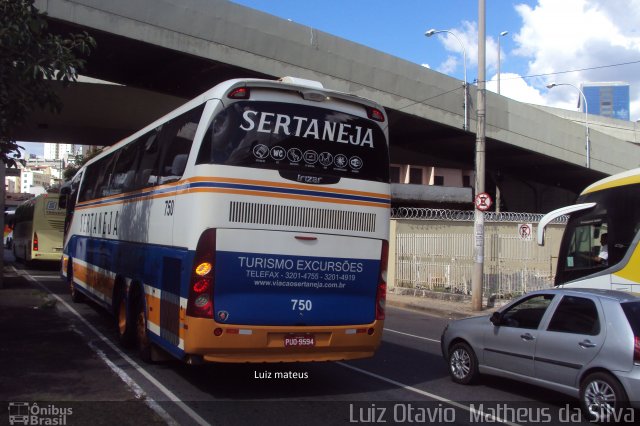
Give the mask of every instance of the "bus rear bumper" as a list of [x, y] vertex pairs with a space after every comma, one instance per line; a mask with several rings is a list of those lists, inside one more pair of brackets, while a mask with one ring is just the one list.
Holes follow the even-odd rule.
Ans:
[[[188, 318], [188, 324], [184, 331], [184, 341], [186, 357], [202, 358], [206, 362], [240, 363], [334, 361], [372, 357], [380, 344], [384, 321], [375, 321], [370, 324], [350, 326], [323, 326], [305, 327], [303, 331], [298, 327], [248, 326], [219, 324], [211, 320], [195, 318]], [[313, 340], [313, 345], [299, 347], [295, 346], [285, 345], [285, 339], [292, 336], [297, 336]]]

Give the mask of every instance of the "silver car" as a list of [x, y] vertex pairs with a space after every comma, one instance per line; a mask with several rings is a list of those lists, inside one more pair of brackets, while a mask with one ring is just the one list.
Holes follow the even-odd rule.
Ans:
[[441, 341], [443, 355], [447, 362], [452, 381], [468, 385], [481, 374], [489, 374], [518, 380], [537, 385], [579, 398], [583, 412], [591, 420], [605, 421], [616, 410], [632, 407], [640, 408], [640, 298], [628, 293], [606, 290], [557, 288], [529, 293], [515, 300], [490, 316], [474, 317], [450, 322], [444, 329]]

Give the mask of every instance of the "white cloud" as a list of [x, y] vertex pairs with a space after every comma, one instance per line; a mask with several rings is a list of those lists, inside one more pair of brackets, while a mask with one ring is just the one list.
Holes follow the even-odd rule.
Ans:
[[454, 56], [448, 56], [446, 60], [441, 64], [439, 66], [437, 69], [439, 71], [446, 74], [449, 74], [455, 71], [457, 67], [459, 62], [457, 58]]
[[[437, 70], [446, 74], [450, 74], [462, 67], [462, 56], [463, 54], [461, 42], [466, 52], [467, 70], [477, 67], [478, 63], [478, 30], [476, 22], [463, 21], [461, 27], [449, 30], [451, 33], [440, 33], [441, 41], [447, 51], [454, 52], [459, 56], [448, 56], [445, 62], [439, 65]], [[497, 68], [497, 36], [486, 35], [486, 40], [485, 59], [488, 72], [495, 72]], [[506, 60], [506, 53], [501, 45], [501, 61]], [[454, 33], [456, 37], [451, 34]]]
[[[523, 26], [514, 36], [517, 47], [512, 54], [528, 59], [527, 75], [549, 74], [572, 70], [585, 69], [635, 61], [640, 57], [640, 33], [637, 25], [640, 20], [640, 0], [539, 0], [535, 8], [522, 4], [515, 7], [523, 21]], [[577, 91], [569, 87], [558, 87], [548, 91], [543, 86], [549, 82], [570, 83], [578, 87], [582, 82], [623, 81], [630, 83], [631, 105], [631, 120], [640, 119], [640, 64], [587, 70], [546, 76], [528, 81], [530, 86], [540, 91], [544, 98], [544, 104], [576, 110]]]
[[[594, 82], [624, 81], [630, 83], [630, 120], [640, 120], [640, 63], [609, 67], [604, 66], [639, 61], [640, 54], [640, 0], [538, 0], [536, 5], [519, 4], [515, 7], [522, 20], [522, 26], [519, 31], [512, 32], [516, 48], [509, 52], [505, 52], [503, 43], [501, 53], [502, 71], [509, 71], [516, 62], [526, 61], [526, 68], [519, 71], [524, 75], [543, 75], [536, 78], [521, 79], [517, 74], [503, 74], [501, 81], [501, 94], [521, 101], [575, 110], [579, 93], [571, 87], [557, 87], [550, 90], [545, 87], [549, 82], [569, 83], [579, 87], [582, 82]], [[456, 54], [449, 57], [437, 67], [438, 71], [449, 74], [462, 72], [462, 43], [466, 49], [468, 81], [472, 82], [476, 74], [478, 47], [478, 28], [475, 22], [463, 21], [460, 26], [449, 30], [458, 37], [446, 32], [438, 35], [446, 50]], [[486, 84], [489, 90], [496, 91], [497, 54], [498, 34], [486, 34], [486, 59], [487, 75], [495, 74], [493, 79]]]
[[[501, 95], [514, 99], [521, 102], [536, 104], [544, 104], [545, 100], [541, 91], [527, 84], [527, 83], [520, 75], [512, 73], [501, 73], [500, 89]], [[486, 89], [497, 93], [497, 75], [494, 75], [488, 82], [487, 80]]]

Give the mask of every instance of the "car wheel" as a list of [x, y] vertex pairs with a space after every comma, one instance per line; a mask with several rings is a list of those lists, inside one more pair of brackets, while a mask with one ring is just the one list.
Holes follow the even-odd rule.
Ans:
[[463, 342], [460, 342], [455, 344], [450, 348], [448, 361], [449, 365], [449, 372], [451, 377], [454, 382], [462, 384], [470, 384], [478, 377], [478, 366], [477, 359], [474, 352], [468, 344]]
[[589, 375], [581, 382], [580, 389], [580, 401], [583, 412], [590, 421], [601, 422], [612, 422], [621, 415], [620, 410], [625, 408], [628, 404], [626, 393], [619, 382], [609, 374], [601, 372], [597, 372]]

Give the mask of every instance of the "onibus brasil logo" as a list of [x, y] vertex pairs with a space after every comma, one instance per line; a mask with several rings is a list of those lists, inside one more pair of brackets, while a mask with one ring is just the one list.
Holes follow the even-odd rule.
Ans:
[[66, 425], [68, 416], [73, 415], [73, 409], [57, 407], [52, 404], [41, 406], [37, 403], [21, 402], [10, 402], [8, 406], [9, 422], [10, 425]]

